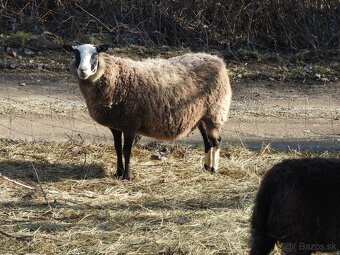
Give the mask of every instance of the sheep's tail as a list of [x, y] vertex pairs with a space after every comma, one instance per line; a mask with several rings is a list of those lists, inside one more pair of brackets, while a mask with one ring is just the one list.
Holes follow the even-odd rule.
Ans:
[[251, 236], [249, 242], [251, 249], [249, 255], [268, 255], [274, 247], [276, 241], [269, 235], [268, 230], [268, 220], [272, 204], [273, 198], [275, 194], [275, 186], [277, 185], [275, 181], [272, 177], [273, 172], [271, 172], [266, 174], [261, 183], [260, 188], [257, 194], [254, 208], [251, 220]]

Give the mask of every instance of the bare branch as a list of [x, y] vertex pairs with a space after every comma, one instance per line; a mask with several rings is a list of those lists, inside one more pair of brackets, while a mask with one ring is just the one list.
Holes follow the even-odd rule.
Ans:
[[15, 184], [31, 190], [35, 190], [35, 188], [26, 184], [13, 180], [5, 176], [3, 176], [0, 172], [0, 178], [1, 178], [8, 181], [13, 183]]
[[1, 230], [0, 229], [0, 234], [5, 236], [9, 238], [15, 239], [21, 241], [29, 241], [33, 239], [33, 236], [19, 236], [19, 237], [11, 235]]
[[33, 163], [31, 161], [31, 165], [34, 171], [38, 182], [42, 193], [43, 193], [45, 200], [47, 203], [50, 210], [52, 210], [52, 208], [49, 201], [47, 197], [47, 195], [43, 188], [39, 177], [36, 169]]
[[113, 32], [113, 30], [103, 23], [103, 22], [93, 15], [80, 6], [81, 5], [76, 4], [76, 6], [86, 13], [88, 15], [94, 19], [98, 22], [105, 28], [110, 32]]

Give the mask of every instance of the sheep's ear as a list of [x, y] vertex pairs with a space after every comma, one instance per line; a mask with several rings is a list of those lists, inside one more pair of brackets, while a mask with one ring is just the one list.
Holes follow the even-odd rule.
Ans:
[[76, 47], [71, 45], [63, 45], [63, 48], [68, 51], [70, 52], [74, 52], [74, 51]]
[[107, 51], [109, 47], [109, 45], [101, 45], [97, 47], [96, 48], [98, 53]]

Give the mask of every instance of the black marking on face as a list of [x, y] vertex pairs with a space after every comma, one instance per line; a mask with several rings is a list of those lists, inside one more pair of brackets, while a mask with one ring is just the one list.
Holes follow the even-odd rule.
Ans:
[[90, 61], [91, 67], [91, 71], [95, 71], [96, 67], [97, 69], [98, 61], [98, 53], [93, 53], [95, 54], [92, 54]]
[[78, 68], [80, 63], [80, 51], [76, 49], [74, 51], [75, 58], [75, 62], [76, 68]]

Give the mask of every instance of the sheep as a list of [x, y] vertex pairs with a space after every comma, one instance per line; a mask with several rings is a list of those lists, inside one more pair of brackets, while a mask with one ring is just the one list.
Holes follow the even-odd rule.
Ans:
[[[96, 46], [89, 44], [84, 44], [79, 46], [63, 45], [66, 50], [74, 53], [75, 59], [71, 65], [71, 69], [78, 79], [79, 85], [86, 102], [90, 115], [96, 122], [109, 128], [113, 135], [115, 148], [117, 156], [117, 168], [116, 177], [124, 179], [130, 179], [129, 163], [131, 154], [131, 145], [136, 135], [141, 135], [157, 139], [171, 141], [185, 137], [197, 126], [203, 138], [205, 151], [204, 167], [209, 171], [214, 172], [218, 170], [219, 153], [221, 140], [220, 131], [223, 124], [227, 121], [228, 117], [232, 93], [227, 69], [224, 61], [216, 56], [203, 53], [190, 53], [168, 59], [157, 58], [140, 61], [134, 61], [130, 59], [117, 57], [105, 53], [108, 49], [107, 45]], [[122, 134], [124, 139], [124, 146], [122, 151]], [[122, 154], [124, 154], [124, 168]]]
[[327, 252], [334, 252], [340, 250], [340, 159], [329, 159], [316, 158], [312, 159], [296, 159], [284, 161], [276, 165], [267, 172], [262, 181], [257, 195], [254, 209], [251, 220], [250, 255], [268, 255], [276, 243], [280, 243], [283, 254], [309, 255], [316, 251]]

